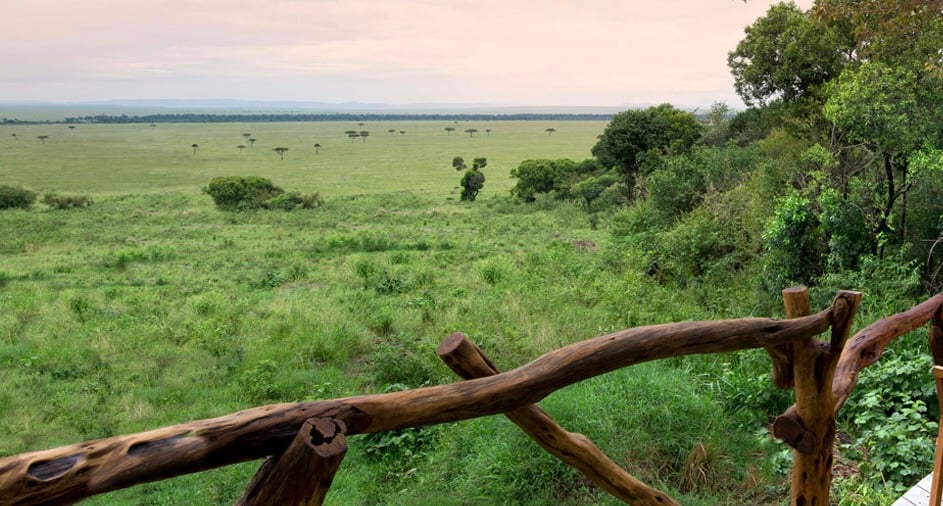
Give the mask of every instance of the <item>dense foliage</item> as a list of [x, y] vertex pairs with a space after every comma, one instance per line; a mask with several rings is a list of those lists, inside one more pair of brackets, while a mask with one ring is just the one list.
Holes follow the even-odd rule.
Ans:
[[30, 190], [20, 187], [16, 187], [5, 185], [0, 185], [0, 209], [29, 209], [36, 200], [36, 194]]

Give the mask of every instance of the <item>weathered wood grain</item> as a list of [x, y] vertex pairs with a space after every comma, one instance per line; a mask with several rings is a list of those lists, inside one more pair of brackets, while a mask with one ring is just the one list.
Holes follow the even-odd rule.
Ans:
[[322, 418], [313, 418], [305, 421], [290, 445], [283, 454], [276, 458], [270, 458], [265, 461], [251, 481], [244, 495], [234, 504], [238, 506], [257, 506], [274, 505], [297, 506], [320, 506], [327, 494], [347, 449], [344, 433], [346, 429], [343, 422]]
[[[792, 343], [796, 407], [791, 423], [785, 426], [797, 427], [796, 433], [801, 434], [795, 446], [793, 466], [791, 476], [793, 505], [829, 504], [829, 497], [835, 428], [834, 400], [831, 388], [838, 359], [850, 332], [851, 325], [861, 299], [860, 292], [839, 291], [832, 306], [832, 329], [830, 343], [825, 343], [811, 337]], [[808, 295], [805, 290], [783, 292], [787, 315], [791, 318], [804, 316], [810, 312]], [[773, 431], [783, 428], [784, 424], [778, 419]]]

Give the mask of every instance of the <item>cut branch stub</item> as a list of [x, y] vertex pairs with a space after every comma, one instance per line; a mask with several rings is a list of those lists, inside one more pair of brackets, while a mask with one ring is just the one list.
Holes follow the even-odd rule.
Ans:
[[345, 437], [346, 427], [342, 421], [324, 418], [311, 418], [305, 421], [295, 438], [283, 454], [276, 458], [267, 458], [251, 481], [243, 497], [236, 502], [236, 506], [247, 506], [276, 504], [283, 505], [321, 505], [333, 481], [334, 476], [347, 450]]
[[[665, 494], [653, 489], [629, 474], [610, 459], [584, 435], [567, 431], [561, 427], [543, 410], [534, 404], [504, 413], [506, 417], [518, 426], [545, 450], [567, 464], [583, 473], [591, 481], [626, 503], [638, 506], [679, 505]], [[438, 356], [457, 374], [467, 380], [499, 374], [499, 372], [480, 348], [461, 333], [454, 333], [444, 340], [437, 349]]]
[[943, 305], [941, 305], [934, 314], [929, 333], [929, 345], [932, 357], [933, 357], [934, 365], [939, 366], [943, 366]]

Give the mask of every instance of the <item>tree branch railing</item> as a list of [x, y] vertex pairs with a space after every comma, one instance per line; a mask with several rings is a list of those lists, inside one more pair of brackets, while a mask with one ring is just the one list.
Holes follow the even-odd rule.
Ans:
[[[757, 318], [665, 324], [634, 328], [575, 343], [546, 354], [517, 369], [499, 374], [483, 352], [462, 334], [453, 334], [438, 347], [439, 356], [466, 381], [405, 391], [311, 402], [278, 404], [249, 409], [221, 417], [176, 425], [141, 433], [85, 442], [63, 447], [0, 458], [0, 504], [59, 504], [138, 484], [266, 457], [265, 461], [238, 504], [292, 503], [321, 504], [346, 450], [349, 436], [464, 420], [503, 413], [553, 455], [582, 472], [589, 479], [626, 503], [642, 505], [677, 505], [671, 498], [634, 478], [609, 459], [583, 435], [567, 432], [534, 404], [559, 389], [610, 371], [648, 361], [683, 355], [728, 352], [762, 347], [772, 351], [776, 371], [793, 371], [797, 393], [797, 409], [781, 426], [790, 428], [788, 421], [797, 422], [799, 438], [811, 431], [814, 451], [831, 450], [831, 440], [818, 429], [834, 425], [834, 412], [846, 398], [835, 392], [836, 385], [854, 385], [855, 379], [847, 380], [843, 363], [855, 371], [873, 362], [890, 340], [928, 321], [941, 311], [943, 293], [906, 313], [886, 319], [895, 322], [887, 327], [870, 325], [842, 348], [861, 295], [854, 292], [839, 292], [832, 306], [814, 315], [802, 310], [786, 320]], [[809, 370], [826, 386], [824, 401], [800, 387]], [[814, 338], [831, 327], [833, 335], [829, 346]], [[943, 350], [943, 325], [934, 326], [938, 350]], [[822, 416], [822, 404], [828, 405], [828, 416]], [[830, 359], [823, 370], [821, 356]], [[797, 483], [793, 483], [793, 499], [797, 497]], [[860, 360], [845, 359], [856, 353]], [[800, 486], [800, 493], [812, 496]]]

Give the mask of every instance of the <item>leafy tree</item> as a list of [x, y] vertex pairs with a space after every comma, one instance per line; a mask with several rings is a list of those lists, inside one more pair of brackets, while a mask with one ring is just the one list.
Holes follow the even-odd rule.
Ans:
[[478, 131], [479, 130], [472, 128], [468, 128], [470, 129], [466, 129], [464, 132], [469, 134], [471, 138], [472, 136], [473, 138], [474, 133], [477, 133]]
[[402, 130], [398, 132], [402, 135], [405, 135], [407, 132], [404, 130]]
[[191, 145], [192, 151], [193, 149], [193, 154], [196, 155], [199, 147], [199, 145], [195, 143]]
[[679, 110], [667, 103], [642, 110], [633, 110], [625, 111], [614, 116], [593, 148], [592, 153], [604, 166], [615, 168], [622, 174], [629, 186], [633, 186], [638, 174], [643, 172], [643, 159], [648, 152], [664, 154], [676, 154], [686, 152], [700, 137], [703, 126], [692, 113]]
[[474, 158], [473, 163], [473, 169], [477, 169], [479, 170], [485, 168], [487, 165], [487, 159], [484, 157], [477, 157], [479, 158]]
[[273, 148], [274, 153], [275, 152], [279, 155], [281, 160], [285, 159], [284, 158], [284, 153], [288, 151], [288, 148], [284, 147], [277, 147]]
[[545, 130], [548, 134], [548, 136], [552, 136], [552, 135], [556, 130], [555, 128], [551, 127], [552, 128], [548, 128]]
[[16, 133], [12, 133], [11, 136], [15, 139], [13, 140], [18, 140], [17, 135]]
[[843, 42], [836, 32], [813, 21], [809, 15], [791, 3], [778, 3], [769, 8], [766, 14], [745, 29], [746, 36], [728, 56], [728, 64], [734, 77], [736, 91], [747, 105], [765, 105], [777, 99], [792, 101], [802, 98], [839, 74], [846, 58], [848, 42]]
[[74, 125], [70, 125], [67, 127], [71, 130], [75, 129], [77, 127]]
[[455, 156], [452, 161], [452, 167], [457, 171], [465, 170], [467, 168], [464, 159], [460, 156]]
[[490, 134], [492, 130], [490, 129], [485, 129], [486, 135], [489, 136], [490, 136]]
[[456, 129], [453, 127], [445, 127], [444, 129], [447, 133], [447, 135], [449, 135]]
[[854, 60], [861, 63], [881, 61], [887, 64], [900, 65], [934, 71], [939, 70], [942, 56], [939, 50], [943, 44], [943, 0], [870, 0], [866, 2], [851, 0], [817, 0], [812, 10], [814, 17], [834, 31], [840, 33], [850, 48], [847, 53]]
[[943, 117], [943, 81], [934, 77], [929, 77], [902, 66], [890, 66], [877, 62], [867, 62], [854, 69], [847, 69], [828, 89], [828, 98], [823, 113], [838, 128], [845, 132], [851, 141], [863, 143], [878, 154], [883, 172], [884, 192], [883, 207], [875, 232], [878, 236], [891, 232], [890, 217], [899, 198], [904, 197], [900, 220], [900, 236], [904, 237], [906, 218], [906, 194], [912, 186], [909, 176], [909, 164], [911, 156], [925, 146], [943, 146], [943, 129], [940, 122]]
[[475, 201], [477, 196], [484, 184], [485, 180], [485, 175], [479, 170], [474, 168], [466, 171], [461, 180], [460, 185], [462, 189], [461, 194], [461, 201]]
[[44, 145], [46, 142], [46, 140], [50, 137], [47, 135], [39, 135], [41, 136], [37, 136], [37, 139], [41, 141]]

